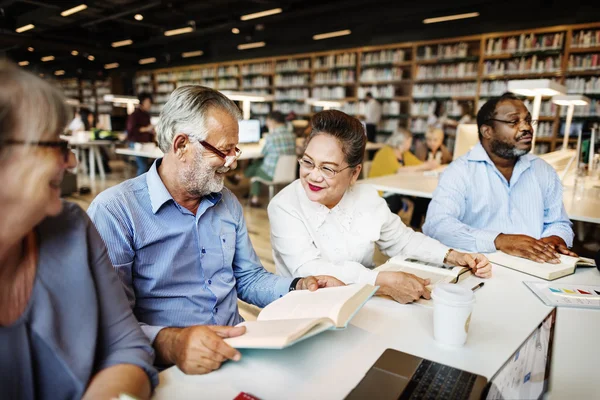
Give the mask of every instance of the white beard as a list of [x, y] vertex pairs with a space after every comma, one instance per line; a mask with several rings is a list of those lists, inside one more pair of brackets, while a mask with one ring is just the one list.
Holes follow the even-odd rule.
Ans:
[[215, 172], [223, 167], [213, 167], [201, 157], [198, 157], [196, 161], [180, 172], [180, 180], [188, 193], [195, 196], [202, 197], [214, 192], [220, 192], [224, 186], [224, 176]]

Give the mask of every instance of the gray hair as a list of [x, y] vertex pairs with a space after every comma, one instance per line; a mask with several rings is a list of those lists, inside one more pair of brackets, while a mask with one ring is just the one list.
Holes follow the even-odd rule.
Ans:
[[59, 90], [40, 78], [6, 61], [0, 61], [0, 112], [0, 150], [3, 154], [2, 142], [10, 139], [31, 142], [54, 139], [63, 131], [69, 120], [69, 109], [65, 102], [65, 98]]
[[180, 87], [173, 91], [163, 108], [160, 115], [160, 120], [156, 128], [159, 148], [165, 153], [169, 152], [174, 138], [178, 133], [182, 133], [190, 135], [199, 140], [204, 140], [207, 135], [205, 124], [205, 119], [209, 110], [214, 107], [219, 108], [228, 113], [236, 119], [241, 119], [241, 113], [236, 104], [221, 93], [215, 90], [205, 87], [197, 85], [188, 85]]
[[386, 141], [386, 144], [391, 147], [395, 148], [399, 148], [403, 146], [406, 141], [412, 136], [410, 132], [407, 130], [402, 128], [398, 128]]

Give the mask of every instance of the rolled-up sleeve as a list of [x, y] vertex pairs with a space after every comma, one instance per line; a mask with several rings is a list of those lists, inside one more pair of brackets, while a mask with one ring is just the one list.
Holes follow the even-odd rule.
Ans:
[[428, 209], [423, 231], [426, 235], [437, 240], [447, 246], [472, 252], [495, 252], [496, 248], [494, 243], [495, 239], [501, 232], [493, 230], [474, 228], [461, 222], [466, 210], [466, 195], [468, 182], [466, 180], [468, 175], [463, 166], [456, 164], [452, 164], [442, 174]]
[[572, 229], [572, 224], [565, 210], [563, 202], [563, 187], [558, 175], [552, 167], [547, 166], [548, 181], [546, 194], [544, 197], [544, 223], [542, 237], [557, 236], [562, 238], [568, 247], [572, 247], [573, 243], [574, 233]]
[[128, 303], [116, 272], [112, 267], [107, 251], [95, 227], [90, 223], [88, 229], [88, 241], [91, 252], [91, 267], [98, 295], [99, 323], [97, 358], [96, 367], [97, 371], [119, 364], [130, 364], [135, 365], [143, 369], [149, 377], [153, 388], [158, 384], [158, 375], [153, 366], [154, 353], [152, 347], [139, 326]]

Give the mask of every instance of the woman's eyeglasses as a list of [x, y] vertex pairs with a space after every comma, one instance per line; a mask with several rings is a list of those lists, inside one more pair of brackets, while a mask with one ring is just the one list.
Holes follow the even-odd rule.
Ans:
[[308, 171], [312, 171], [314, 168], [318, 168], [324, 178], [331, 179], [335, 177], [339, 173], [347, 169], [353, 167], [349, 165], [339, 170], [336, 170], [330, 167], [326, 166], [317, 166], [311, 161], [305, 158], [302, 158], [298, 160], [300, 167]]
[[68, 141], [59, 140], [57, 141], [36, 141], [14, 140], [6, 140], [1, 142], [0, 143], [0, 147], [5, 145], [12, 146], [19, 145], [26, 146], [30, 146], [50, 148], [58, 148], [61, 152], [64, 162], [67, 163], [69, 162], [69, 158], [72, 153]]

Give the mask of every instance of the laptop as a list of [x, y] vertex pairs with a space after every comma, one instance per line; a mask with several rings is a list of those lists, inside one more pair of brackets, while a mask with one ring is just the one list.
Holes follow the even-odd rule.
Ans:
[[455, 160], [462, 156], [471, 150], [479, 141], [478, 128], [476, 124], [461, 124], [457, 126], [456, 139], [453, 154], [453, 160]]
[[422, 399], [470, 399], [542, 399], [548, 388], [556, 311], [555, 307], [544, 319], [489, 381], [484, 377], [395, 350], [387, 349], [348, 396], [347, 399], [368, 399], [395, 400]]
[[238, 120], [239, 128], [239, 143], [243, 144], [246, 143], [258, 143], [261, 137], [261, 130], [260, 121], [256, 119], [251, 119], [247, 120]]

